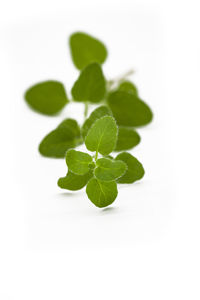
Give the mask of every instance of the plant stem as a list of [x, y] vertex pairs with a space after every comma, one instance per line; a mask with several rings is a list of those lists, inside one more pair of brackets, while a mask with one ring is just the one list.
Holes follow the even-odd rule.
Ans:
[[86, 120], [88, 113], [88, 102], [85, 102], [85, 105], [84, 116]]
[[132, 70], [131, 68], [130, 70], [121, 75], [120, 75], [116, 77], [111, 80], [107, 81], [107, 86], [108, 90], [110, 90], [114, 87], [112, 86], [116, 87], [118, 85], [124, 80], [128, 77], [132, 75], [134, 72], [133, 68]]
[[95, 161], [97, 161], [98, 157], [98, 151], [96, 151], [95, 157]]
[[133, 68], [132, 70], [131, 68], [130, 70], [121, 75], [118, 76], [111, 81], [117, 82], [121, 82], [122, 81], [133, 74], [134, 72]]

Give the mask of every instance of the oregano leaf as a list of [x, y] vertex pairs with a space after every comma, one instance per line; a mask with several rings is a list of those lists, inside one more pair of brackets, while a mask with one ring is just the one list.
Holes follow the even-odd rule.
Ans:
[[75, 83], [73, 87], [71, 92], [74, 100], [76, 101], [87, 102], [97, 103], [101, 101], [105, 96], [106, 90], [106, 82], [102, 71], [100, 65], [96, 63], [92, 63], [84, 68], [80, 74], [78, 79]]
[[70, 171], [78, 175], [83, 175], [90, 171], [89, 163], [90, 165], [92, 162], [92, 158], [89, 154], [71, 149], [67, 151], [66, 158], [66, 163]]
[[76, 67], [81, 70], [89, 64], [93, 62], [97, 62], [97, 63], [101, 64], [106, 60], [107, 54], [107, 50], [103, 43], [101, 42], [97, 39], [93, 37], [92, 36], [82, 32], [76, 32], [70, 36], [70, 42], [69, 40], [72, 59]]
[[54, 130], [44, 137], [39, 146], [39, 152], [44, 156], [48, 157], [61, 158], [65, 157], [66, 151], [71, 148], [74, 148], [82, 143], [82, 140], [79, 126], [76, 120], [70, 119], [66, 119]]
[[95, 122], [89, 130], [87, 135], [85, 139], [85, 144], [88, 150], [91, 151], [95, 151], [100, 153], [103, 155], [107, 155], [113, 151], [116, 145], [118, 128], [117, 127], [116, 122], [113, 117], [109, 116], [105, 116], [95, 121]]
[[32, 109], [40, 113], [47, 115], [54, 115], [60, 112], [69, 101], [66, 94], [65, 89], [62, 83], [58, 81], [54, 81], [50, 80], [52, 81], [39, 82], [41, 83], [36, 84], [28, 89], [25, 94], [25, 99], [26, 101]]
[[106, 106], [101, 106], [97, 108], [96, 108], [85, 121], [81, 129], [81, 133], [83, 138], [85, 138], [88, 132], [88, 131], [95, 121], [100, 118], [104, 116], [108, 115], [112, 116], [112, 113], [110, 109]]
[[134, 147], [139, 144], [141, 139], [139, 135], [135, 130], [131, 128], [123, 127], [119, 126], [118, 131], [118, 136], [116, 146], [114, 151], [119, 151], [132, 149]]
[[91, 178], [87, 184], [86, 188], [86, 192], [88, 197], [92, 203], [98, 207], [102, 208], [107, 206], [113, 203], [116, 198], [118, 193], [117, 189], [117, 185], [115, 181], [105, 182], [99, 180], [95, 178]]
[[144, 176], [145, 172], [143, 167], [141, 163], [133, 156], [129, 153], [125, 152], [121, 152], [115, 159], [117, 160], [124, 161], [127, 165], [128, 168], [124, 175], [117, 180], [118, 183], [132, 183], [136, 181], [141, 179]]
[[102, 181], [111, 181], [115, 180], [123, 175], [127, 169], [127, 165], [123, 161], [117, 160], [112, 160], [108, 158], [101, 158], [96, 161], [96, 166], [97, 166], [94, 171], [94, 174], [96, 178]]
[[82, 189], [87, 183], [92, 176], [93, 176], [93, 173], [90, 169], [90, 171], [86, 173], [83, 175], [79, 175], [75, 174], [70, 171], [69, 170], [67, 174], [65, 177], [59, 178], [58, 183], [57, 183], [60, 188], [69, 190], [74, 191]]
[[118, 89], [119, 91], [123, 91], [128, 92], [137, 96], [138, 96], [138, 91], [136, 86], [130, 81], [124, 81], [119, 85]]
[[110, 108], [118, 124], [118, 125], [127, 126], [131, 126], [135, 127], [145, 125], [152, 121], [153, 115], [148, 105], [133, 94], [127, 92], [121, 91], [117, 91], [110, 93], [107, 100]]

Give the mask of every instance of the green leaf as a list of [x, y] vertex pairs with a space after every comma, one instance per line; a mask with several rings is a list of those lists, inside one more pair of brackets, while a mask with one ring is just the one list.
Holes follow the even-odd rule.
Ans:
[[76, 101], [97, 103], [101, 101], [105, 96], [106, 90], [106, 82], [100, 66], [100, 65], [96, 63], [92, 63], [84, 68], [80, 75], [78, 79], [75, 83], [73, 87], [71, 92], [74, 100]]
[[106, 106], [101, 106], [97, 108], [96, 108], [85, 121], [83, 125], [81, 131], [83, 139], [84, 138], [85, 138], [88, 132], [88, 131], [96, 120], [99, 119], [104, 116], [108, 115], [112, 116], [112, 113], [110, 109]]
[[86, 188], [86, 192], [88, 197], [94, 205], [101, 208], [105, 207], [113, 203], [116, 198], [118, 193], [117, 189], [117, 185], [115, 181], [105, 182], [103, 182], [95, 178], [92, 178], [88, 183]]
[[134, 129], [125, 127], [119, 127], [118, 132], [118, 137], [116, 147], [115, 146], [115, 151], [119, 151], [131, 149], [137, 145], [139, 144], [141, 139], [139, 135]]
[[90, 170], [89, 172], [83, 175], [79, 175], [75, 174], [70, 171], [69, 170], [67, 174], [65, 177], [59, 178], [58, 182], [58, 186], [63, 189], [65, 189], [73, 191], [82, 189], [87, 183], [92, 176], [93, 176], [93, 172]]
[[124, 153], [121, 153], [114, 159], [123, 161], [127, 164], [128, 168], [126, 172], [122, 177], [118, 179], [118, 183], [132, 183], [136, 181], [141, 179], [144, 175], [145, 173], [144, 169], [142, 165], [135, 157], [130, 154], [126, 152], [122, 152]]
[[66, 151], [71, 148], [74, 148], [82, 143], [82, 140], [79, 126], [75, 120], [71, 119], [66, 119], [54, 130], [49, 133], [42, 141], [39, 146], [39, 152], [44, 156], [48, 157], [61, 158], [65, 157]]
[[132, 82], [128, 81], [124, 81], [119, 85], [118, 89], [119, 91], [123, 91], [128, 92], [135, 95], [136, 96], [138, 96], [138, 92], [137, 88]]
[[64, 87], [62, 83], [57, 81], [46, 81], [37, 84], [31, 87], [26, 91], [25, 95], [25, 99], [31, 108], [40, 113], [47, 115], [54, 115], [60, 112], [69, 101], [66, 94]]
[[108, 101], [109, 106], [118, 124], [118, 125], [129, 126], [140, 126], [145, 125], [151, 122], [153, 116], [151, 111], [149, 107], [141, 100], [134, 95], [127, 92], [117, 91], [114, 92], [110, 94], [107, 101]]
[[96, 161], [96, 165], [97, 167], [95, 169], [94, 174], [96, 177], [98, 179], [102, 181], [111, 181], [115, 180], [120, 177], [125, 173], [127, 169], [127, 165], [122, 161], [118, 160], [113, 160], [106, 158], [101, 158]]
[[69, 40], [72, 59], [76, 67], [81, 70], [89, 64], [93, 62], [96, 62], [101, 64], [106, 60], [107, 54], [107, 50], [103, 43], [98, 40], [95, 38], [85, 33], [81, 32], [77, 32], [73, 34], [71, 34], [70, 41]]
[[118, 128], [117, 127], [116, 122], [113, 117], [109, 116], [104, 116], [96, 121], [89, 130], [87, 135], [85, 139], [85, 144], [88, 150], [93, 151], [99, 152], [103, 155], [107, 155], [113, 151], [116, 145]]
[[66, 162], [69, 170], [74, 173], [78, 175], [83, 175], [88, 172], [89, 172], [90, 168], [89, 164], [93, 163], [92, 162], [92, 158], [89, 154], [71, 149], [67, 151], [66, 158]]

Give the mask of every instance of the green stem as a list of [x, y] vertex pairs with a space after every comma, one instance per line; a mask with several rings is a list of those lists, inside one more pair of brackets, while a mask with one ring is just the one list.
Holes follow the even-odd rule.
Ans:
[[107, 81], [107, 87], [108, 91], [112, 90], [114, 85], [114, 89], [116, 87], [128, 77], [132, 75], [134, 72], [134, 70], [130, 69], [132, 70], [130, 70], [123, 74], [117, 77], [112, 79], [112, 80]]
[[86, 120], [88, 113], [88, 102], [85, 102], [85, 105], [84, 116]]
[[98, 151], [96, 151], [95, 157], [95, 161], [97, 161], [98, 157]]

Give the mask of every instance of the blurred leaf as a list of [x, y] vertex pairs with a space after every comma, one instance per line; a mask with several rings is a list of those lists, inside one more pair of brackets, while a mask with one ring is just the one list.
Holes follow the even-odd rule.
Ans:
[[94, 174], [96, 177], [98, 179], [102, 181], [112, 181], [120, 177], [124, 174], [127, 169], [127, 165], [122, 161], [118, 160], [112, 160], [108, 158], [101, 158], [97, 160], [96, 165], [97, 166], [95, 169]]
[[96, 63], [92, 63], [84, 68], [79, 77], [77, 81], [75, 82], [71, 92], [74, 100], [76, 101], [97, 103], [101, 101], [105, 96], [106, 88], [106, 84], [104, 76], [101, 69], [100, 65]]
[[54, 115], [60, 112], [69, 101], [66, 94], [64, 87], [62, 83], [57, 81], [46, 81], [37, 84], [31, 87], [26, 91], [25, 95], [25, 99], [31, 108], [40, 113], [47, 115]]
[[102, 42], [101, 42], [95, 38], [85, 33], [81, 32], [77, 32], [73, 34], [71, 34], [70, 41], [69, 40], [72, 59], [76, 67], [81, 70], [86, 67], [89, 63], [96, 62], [101, 64], [106, 60], [107, 54], [107, 50]]
[[100, 207], [100, 208], [105, 207], [113, 203], [116, 198], [118, 193], [117, 189], [117, 185], [115, 181], [105, 182], [106, 181], [103, 182], [95, 178], [93, 178], [89, 180], [89, 181], [86, 188], [86, 192], [88, 197], [95, 206]]
[[118, 137], [116, 146], [114, 151], [119, 151], [131, 149], [140, 143], [140, 139], [141, 140], [139, 135], [134, 129], [125, 127], [119, 127], [118, 132]]
[[85, 121], [83, 125], [81, 131], [83, 139], [84, 138], [85, 138], [88, 132], [88, 131], [96, 120], [104, 116], [108, 115], [112, 116], [112, 113], [110, 109], [106, 106], [101, 106], [97, 108], [96, 108]]
[[123, 91], [128, 92], [135, 95], [136, 96], [138, 96], [138, 92], [137, 88], [132, 82], [128, 81], [124, 81], [119, 85], [118, 89], [119, 91]]
[[66, 158], [66, 162], [69, 170], [74, 173], [78, 175], [83, 175], [90, 171], [89, 163], [90, 165], [92, 162], [92, 158], [89, 154], [71, 149], [67, 151]]
[[74, 148], [83, 142], [80, 134], [80, 130], [79, 126], [75, 120], [71, 119], [66, 119], [54, 130], [49, 133], [42, 141], [39, 146], [39, 152], [44, 156], [57, 158], [61, 158], [65, 157], [66, 151], [71, 148]]
[[153, 115], [148, 105], [134, 95], [127, 92], [117, 91], [115, 91], [109, 95], [107, 100], [110, 108], [118, 124], [118, 125], [127, 126], [142, 126], [147, 124], [152, 121]]
[[141, 179], [144, 175], [145, 173], [144, 169], [142, 165], [135, 157], [130, 154], [126, 152], [122, 152], [124, 153], [121, 153], [114, 159], [123, 161], [127, 164], [128, 168], [125, 174], [116, 181], [119, 183], [132, 183], [136, 181]]
[[88, 150], [91, 151], [96, 151], [102, 154], [103, 155], [107, 155], [112, 152], [115, 147], [117, 139], [117, 131], [118, 131], [117, 127], [116, 122], [113, 117], [109, 116], [105, 116], [95, 121], [95, 122], [89, 130], [87, 135], [85, 139], [85, 144]]

